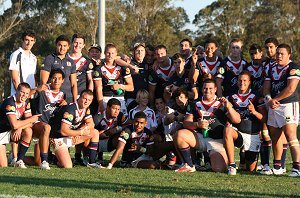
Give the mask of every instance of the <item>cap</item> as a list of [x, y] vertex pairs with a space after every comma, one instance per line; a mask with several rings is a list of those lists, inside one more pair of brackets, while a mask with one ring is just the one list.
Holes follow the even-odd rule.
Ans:
[[139, 46], [143, 46], [145, 48], [146, 47], [145, 43], [136, 43], [133, 45], [133, 49], [136, 50]]
[[91, 45], [88, 51], [89, 51], [93, 48], [98, 49], [101, 53], [102, 51], [101, 47], [97, 44], [92, 44], [94, 45]]

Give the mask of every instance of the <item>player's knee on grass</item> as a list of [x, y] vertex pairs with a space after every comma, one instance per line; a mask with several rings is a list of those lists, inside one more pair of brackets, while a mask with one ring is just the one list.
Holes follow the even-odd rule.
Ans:
[[155, 161], [148, 160], [144, 160], [139, 162], [138, 161], [137, 168], [148, 169], [159, 169], [161, 168], [161, 164], [159, 162]]
[[257, 158], [258, 152], [246, 151], [245, 152], [245, 156], [247, 168], [247, 170], [252, 171], [254, 171], [256, 168]]

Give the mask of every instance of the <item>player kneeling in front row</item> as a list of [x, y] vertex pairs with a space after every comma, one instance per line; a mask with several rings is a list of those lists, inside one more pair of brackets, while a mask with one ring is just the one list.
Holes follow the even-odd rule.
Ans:
[[[14, 167], [27, 168], [24, 163], [23, 160], [28, 149], [29, 148], [32, 135], [32, 123], [36, 122], [41, 114], [32, 116], [31, 111], [30, 104], [28, 99], [30, 91], [30, 86], [26, 83], [20, 83], [17, 88], [16, 95], [9, 97], [4, 100], [0, 106], [0, 167], [6, 167], [7, 165], [6, 148], [6, 144], [10, 143], [11, 141], [18, 142], [20, 141], [19, 149], [16, 163]], [[23, 116], [25, 118], [22, 120]]]
[[94, 129], [94, 123], [92, 117], [90, 113], [89, 106], [93, 99], [93, 92], [89, 90], [85, 90], [81, 92], [79, 99], [75, 102], [61, 108], [52, 119], [50, 119], [51, 132], [50, 133], [50, 142], [58, 161], [58, 165], [63, 168], [72, 168], [72, 162], [71, 158], [69, 154], [68, 148], [73, 146], [84, 142], [84, 146], [89, 148], [89, 163], [86, 165], [89, 167], [100, 167], [100, 165], [96, 163], [96, 159], [98, 143], [99, 139], [99, 132]]
[[233, 123], [240, 123], [240, 116], [235, 110], [231, 108], [230, 104], [226, 98], [222, 98], [218, 101], [216, 94], [217, 90], [217, 86], [215, 81], [211, 79], [206, 79], [203, 84], [202, 92], [203, 96], [200, 101], [194, 103], [189, 105], [185, 119], [183, 123], [184, 129], [179, 130], [175, 135], [174, 142], [180, 153], [184, 164], [174, 172], [195, 172], [196, 170], [192, 161], [190, 148], [198, 149], [201, 152], [208, 151], [211, 162], [212, 170], [216, 172], [224, 172], [227, 168], [227, 157], [223, 145], [223, 130], [226, 125], [228, 119]]
[[50, 73], [50, 84], [47, 86], [45, 85], [34, 94], [34, 99], [36, 102], [36, 108], [37, 114], [42, 114], [42, 115], [37, 122], [33, 124], [33, 135], [32, 135], [34, 139], [38, 139], [35, 146], [35, 163], [40, 165], [41, 169], [46, 170], [50, 170], [50, 167], [48, 161], [49, 137], [51, 128], [49, 124], [48, 124], [51, 117], [53, 117], [55, 112], [64, 105], [67, 105], [67, 102], [65, 100], [65, 95], [60, 89], [65, 77], [64, 72], [60, 69], [53, 69]]
[[264, 116], [255, 109], [258, 104], [258, 99], [255, 94], [251, 91], [250, 87], [251, 83], [251, 76], [248, 71], [244, 71], [239, 75], [238, 82], [238, 93], [233, 95], [229, 97], [229, 101], [232, 102], [233, 106], [229, 107], [228, 112], [233, 111], [233, 109], [239, 113], [241, 118], [241, 122], [235, 123], [231, 126], [226, 127], [224, 133], [224, 145], [227, 153], [229, 165], [228, 170], [228, 175], [236, 175], [236, 165], [234, 159], [234, 147], [243, 148], [245, 151], [246, 169], [250, 171], [254, 171], [256, 167], [257, 161], [257, 156], [260, 149], [260, 140], [259, 133], [260, 135], [261, 124], [260, 122]]
[[107, 169], [111, 169], [122, 153], [124, 148], [124, 143], [118, 140], [120, 134], [122, 130], [122, 127], [128, 123], [128, 120], [120, 110], [121, 108], [121, 103], [117, 98], [112, 98], [107, 101], [107, 106], [104, 112], [100, 112], [93, 116], [95, 127], [100, 133], [99, 148], [98, 159], [103, 160], [103, 152], [110, 152], [115, 150], [108, 164]]
[[126, 164], [125, 166], [128, 167], [140, 168], [149, 169], [157, 169], [161, 168], [161, 164], [159, 161], [159, 159], [168, 153], [173, 150], [174, 152], [174, 147], [172, 142], [154, 143], [153, 138], [154, 140], [153, 133], [148, 129], [144, 127], [147, 125], [147, 117], [144, 112], [140, 111], [135, 114], [133, 124], [126, 127], [121, 133], [118, 141], [123, 143], [124, 147], [122, 158], [123, 165]]

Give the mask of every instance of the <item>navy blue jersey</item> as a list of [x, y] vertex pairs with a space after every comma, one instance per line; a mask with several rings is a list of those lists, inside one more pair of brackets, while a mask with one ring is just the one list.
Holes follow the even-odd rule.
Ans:
[[84, 125], [85, 120], [89, 118], [92, 118], [92, 116], [89, 109], [86, 109], [80, 110], [78, 106], [77, 102], [62, 107], [56, 114], [55, 112], [55, 116], [50, 119], [49, 123], [51, 127], [50, 137], [53, 138], [57, 138], [66, 137], [61, 134], [61, 124], [62, 122], [68, 125], [70, 129], [75, 130], [79, 128], [83, 123]]
[[76, 66], [77, 75], [77, 79], [78, 95], [84, 90], [88, 88], [88, 83], [87, 74], [93, 72], [93, 68], [94, 68], [93, 64], [89, 58], [85, 56], [82, 56], [76, 59], [72, 58], [68, 53], [68, 57], [73, 60]]
[[189, 91], [194, 87], [196, 86], [192, 85], [191, 84], [189, 81], [189, 72], [187, 71], [185, 71], [182, 77], [178, 76], [179, 75], [175, 72], [170, 78], [166, 84], [166, 85], [170, 85], [172, 84], [178, 87], [182, 87]]
[[3, 101], [0, 106], [0, 133], [12, 130], [12, 128], [9, 121], [7, 116], [10, 115], [15, 115], [18, 120], [22, 119], [25, 113], [31, 113], [31, 110], [29, 100], [27, 100], [23, 103], [17, 105], [15, 96], [10, 96]]
[[111, 128], [113, 128], [117, 126], [122, 126], [127, 120], [127, 119], [121, 111], [118, 116], [115, 118], [110, 118], [112, 119], [107, 118], [106, 111], [102, 112], [104, 113], [99, 112], [99, 113], [94, 115], [93, 118], [95, 125], [95, 129], [99, 130], [97, 131], [107, 130]]
[[67, 56], [63, 59], [60, 59], [56, 54], [53, 54], [49, 55], [44, 59], [41, 70], [44, 70], [49, 72], [50, 73], [52, 69], [59, 68], [64, 72], [65, 76], [64, 82], [63, 83], [61, 89], [66, 95], [66, 99], [67, 98], [73, 97], [71, 89], [70, 75], [76, 73], [76, 66], [73, 60], [71, 59]]
[[247, 61], [246, 61], [243, 59], [237, 62], [233, 62], [230, 58], [231, 57], [226, 57], [222, 62], [219, 67], [217, 73], [217, 78], [222, 78], [223, 80], [222, 84], [223, 88], [223, 95], [226, 96], [230, 96], [237, 92], [238, 90], [237, 81], [238, 83], [238, 77], [240, 73], [244, 70], [246, 65], [247, 65]]
[[[290, 62], [285, 66], [283, 67], [277, 64], [276, 64], [271, 68], [269, 70], [268, 74], [266, 78], [267, 81], [271, 81], [271, 89], [270, 94], [271, 92], [271, 97], [273, 98], [278, 95], [281, 91], [287, 87], [288, 80], [293, 79], [295, 79], [300, 80], [300, 70], [299, 66], [292, 62]], [[294, 102], [298, 102], [298, 94], [299, 84], [298, 82], [297, 88], [294, 92], [293, 94], [286, 98], [279, 101], [282, 104]]]
[[175, 71], [175, 67], [173, 65], [172, 67], [171, 59], [169, 59], [170, 63], [171, 64], [167, 67], [163, 68], [159, 67], [156, 71], [151, 71], [149, 75], [149, 84], [152, 85], [156, 86], [155, 94], [155, 98], [161, 98], [163, 95], [164, 88], [166, 87], [168, 81]]
[[254, 91], [258, 91], [262, 89], [263, 85], [266, 75], [265, 71], [268, 70], [265, 67], [266, 62], [263, 62], [261, 66], [254, 65], [252, 60], [247, 66], [245, 69], [247, 72], [248, 70], [251, 75], [251, 89]]
[[197, 61], [196, 68], [199, 72], [199, 76], [201, 75], [208, 74], [208, 73], [212, 75], [212, 76], [216, 76], [218, 68], [223, 60], [218, 57], [217, 56], [216, 61], [212, 62], [207, 61], [205, 56]]
[[[125, 78], [127, 78], [131, 77], [131, 73], [129, 68], [125, 68], [118, 65], [111, 66], [107, 66], [105, 62], [103, 62], [101, 66], [96, 67], [93, 76], [93, 81], [102, 80], [103, 92], [103, 96], [120, 96], [112, 89], [110, 84], [116, 83], [123, 84], [125, 83]], [[124, 91], [123, 93], [120, 95], [124, 95]]]
[[49, 122], [50, 118], [54, 116], [54, 112], [58, 110], [59, 107], [60, 109], [59, 104], [65, 99], [65, 95], [62, 91], [54, 92], [53, 90], [47, 89], [46, 91], [36, 92], [34, 100], [35, 100], [35, 104], [37, 105], [35, 114], [43, 114], [39, 117], [39, 121], [47, 123]]
[[258, 99], [254, 93], [250, 90], [249, 93], [245, 94], [235, 94], [231, 96], [230, 96], [228, 100], [233, 104], [233, 108], [240, 114], [241, 118], [241, 122], [238, 124], [233, 124], [233, 126], [237, 128], [239, 131], [250, 134], [257, 134], [260, 132], [261, 128], [261, 123], [257, 118], [257, 117], [250, 113], [249, 109], [248, 111], [248, 105], [251, 103], [248, 101], [251, 101], [255, 108], [258, 104]]
[[154, 144], [153, 139], [153, 135], [151, 131], [145, 127], [144, 130], [138, 133], [134, 132], [134, 126], [132, 125], [128, 125], [124, 130], [126, 134], [122, 136], [120, 136], [121, 141], [125, 143], [126, 143], [123, 152], [122, 160], [127, 161], [125, 162], [130, 163], [135, 160], [143, 154], [144, 153], [142, 153], [138, 151], [132, 152], [134, 151], [129, 151], [130, 148], [133, 143], [137, 144], [143, 147], [146, 147]]
[[[208, 121], [209, 123], [209, 129], [208, 133], [210, 138], [217, 139], [222, 139], [223, 137], [223, 130], [226, 124], [227, 120], [226, 112], [225, 108], [221, 105], [221, 102], [217, 100], [217, 96], [212, 102], [208, 103], [204, 101], [203, 102], [203, 98], [199, 101], [192, 103], [190, 103], [187, 109], [186, 115], [193, 115], [193, 122], [197, 122], [198, 120], [202, 118]], [[202, 129], [197, 129], [197, 133], [198, 132], [202, 133]]]
[[138, 74], [131, 72], [132, 80], [133, 78], [134, 91], [130, 92], [128, 92], [126, 91], [124, 96], [126, 100], [127, 99], [130, 98], [135, 99], [138, 91], [143, 89], [148, 90], [148, 84], [149, 70], [149, 66], [145, 59], [142, 63], [137, 62], [135, 59], [132, 59], [131, 64], [135, 65], [139, 68], [143, 68], [141, 69], [140, 69]]

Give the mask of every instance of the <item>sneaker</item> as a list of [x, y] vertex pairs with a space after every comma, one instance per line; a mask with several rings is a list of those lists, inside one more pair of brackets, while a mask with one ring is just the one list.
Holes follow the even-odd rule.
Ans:
[[109, 170], [113, 168], [113, 166], [110, 162], [106, 168], [106, 169], [110, 169]]
[[235, 168], [231, 166], [229, 166], [228, 169], [228, 175], [236, 175], [237, 172], [236, 168]]
[[274, 169], [274, 167], [272, 170], [274, 175], [282, 175], [283, 173], [283, 169], [282, 168], [278, 169]]
[[195, 166], [191, 167], [187, 164], [186, 164], [180, 168], [175, 170], [175, 172], [195, 172], [196, 171]]
[[[89, 157], [87, 156], [83, 156], [82, 164], [83, 162], [84, 166], [88, 166], [87, 165], [89, 161]], [[101, 164], [100, 162], [99, 164]]]
[[87, 167], [96, 168], [102, 168], [101, 164], [94, 162], [96, 163], [89, 163], [88, 162]]
[[288, 175], [291, 177], [299, 177], [300, 175], [300, 171], [294, 168], [292, 169], [292, 173]]
[[285, 167], [283, 168], [282, 169], [283, 173], [286, 173], [287, 171]]
[[265, 164], [260, 172], [260, 174], [267, 175], [272, 175], [273, 173], [272, 169], [270, 168], [268, 164]]
[[44, 170], [50, 170], [50, 167], [48, 162], [47, 161], [43, 161], [40, 166], [41, 169]]
[[79, 165], [82, 166], [87, 166], [85, 165], [84, 165], [83, 160], [80, 158], [76, 159], [74, 159], [73, 164], [73, 166]]
[[20, 160], [16, 162], [14, 166], [15, 167], [22, 168], [23, 169], [28, 168], [24, 165], [26, 164], [22, 161], [24, 160]]
[[256, 167], [256, 171], [262, 171], [264, 169], [264, 165], [261, 164]]

